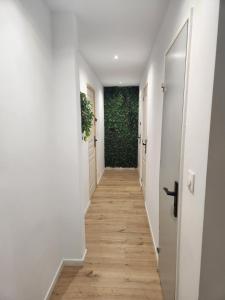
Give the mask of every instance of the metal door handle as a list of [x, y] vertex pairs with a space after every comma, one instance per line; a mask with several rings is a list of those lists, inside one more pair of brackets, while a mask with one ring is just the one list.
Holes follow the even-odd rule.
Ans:
[[178, 197], [179, 185], [177, 181], [175, 181], [174, 186], [174, 191], [169, 191], [168, 188], [164, 187], [163, 189], [168, 196], [170, 196], [174, 197], [174, 208], [173, 213], [175, 218], [177, 218], [178, 212]]
[[94, 145], [96, 148], [96, 143], [98, 140], [95, 136], [94, 138]]
[[174, 196], [175, 197], [176, 196], [176, 192], [174, 190], [173, 192], [168, 190], [168, 189], [164, 187], [163, 189], [166, 193], [168, 196]]
[[145, 155], [147, 152], [147, 141], [146, 139], [144, 143], [142, 140], [142, 144], [145, 148]]

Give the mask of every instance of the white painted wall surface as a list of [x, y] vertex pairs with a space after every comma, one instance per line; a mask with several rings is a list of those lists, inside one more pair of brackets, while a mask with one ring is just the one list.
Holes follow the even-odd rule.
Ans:
[[81, 128], [80, 105], [79, 76], [78, 51], [78, 39], [77, 26], [75, 16], [71, 13], [59, 13], [52, 14], [53, 40], [53, 97], [52, 101], [53, 119], [53, 124], [52, 131], [54, 152], [52, 158], [56, 160], [54, 162], [55, 170], [56, 198], [58, 198], [60, 205], [60, 210], [63, 215], [62, 222], [62, 234], [63, 254], [65, 259], [71, 259], [82, 258], [85, 250], [83, 200], [84, 196], [81, 186], [84, 184], [80, 175], [82, 171], [82, 161], [80, 160], [82, 149], [82, 139]]
[[225, 175], [225, 137], [224, 133], [225, 113], [224, 88], [225, 56], [225, 2], [222, 0], [220, 4], [219, 30], [218, 33], [216, 61], [212, 108], [211, 121], [208, 163], [206, 186], [206, 194], [204, 220], [202, 257], [201, 266], [201, 272], [199, 300], [221, 300], [225, 299], [225, 261], [224, 257], [225, 251], [225, 237], [224, 233], [225, 223], [225, 219], [224, 215], [225, 209], [224, 193]]
[[[62, 258], [80, 258], [84, 250], [84, 235], [83, 216], [81, 206], [83, 202], [79, 187], [79, 180], [80, 166], [77, 156], [80, 148], [79, 121], [79, 90], [74, 76], [77, 68], [73, 51], [75, 45], [69, 45], [67, 49], [64, 43], [75, 31], [68, 33], [68, 28], [54, 28], [54, 32], [58, 31], [62, 35], [54, 42], [57, 46], [53, 60], [52, 45], [51, 18], [49, 11], [42, 1], [30, 0], [9, 0], [0, 2], [0, 142], [0, 235], [1, 239], [0, 248], [0, 300], [43, 300]], [[54, 82], [58, 84], [53, 97]], [[56, 62], [53, 74], [53, 62]], [[63, 72], [57, 77], [58, 71]]]
[[[187, 101], [187, 113], [184, 152], [183, 173], [182, 212], [180, 250], [179, 262], [181, 267], [178, 270], [179, 278], [177, 300], [198, 300], [201, 253], [206, 179], [210, 121], [215, 60], [218, 20], [219, 0], [214, 1], [208, 0], [172, 0], [160, 31], [154, 45], [146, 72], [142, 79], [141, 87], [142, 89], [148, 80], [148, 135], [147, 176], [146, 205], [150, 220], [155, 245], [158, 246], [159, 240], [159, 172], [160, 166], [161, 132], [163, 100], [163, 95], [160, 87], [164, 77], [164, 55], [169, 45], [181, 26], [190, 14], [191, 8], [194, 7], [193, 23], [191, 45], [189, 79]], [[194, 195], [190, 194], [186, 186], [188, 169], [192, 169], [196, 174], [196, 189]]]
[[[105, 168], [104, 149], [104, 94], [103, 87], [101, 83], [91, 68], [82, 56], [80, 53], [79, 58], [79, 67], [80, 87], [80, 91], [87, 94], [87, 85], [89, 84], [95, 91], [95, 98], [96, 108], [95, 106], [96, 113], [96, 117], [98, 120], [96, 123], [96, 136], [98, 140], [96, 150], [97, 184], [99, 182], [103, 174]], [[82, 142], [82, 166], [83, 164], [82, 172], [82, 176], [84, 184], [83, 187], [83, 192], [85, 196], [85, 211], [88, 206], [89, 202], [89, 165], [88, 146], [88, 142]]]

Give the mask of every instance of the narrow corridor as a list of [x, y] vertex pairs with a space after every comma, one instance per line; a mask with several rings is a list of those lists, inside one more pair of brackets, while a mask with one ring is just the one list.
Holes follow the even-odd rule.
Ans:
[[138, 175], [136, 170], [106, 170], [100, 184], [97, 188], [93, 196], [91, 205], [86, 216], [86, 231], [87, 247], [88, 251], [84, 266], [80, 267], [64, 267], [57, 285], [53, 294], [51, 300], [87, 299], [92, 300], [96, 299], [113, 300], [162, 300], [161, 290], [153, 245], [150, 234], [149, 227], [144, 205], [143, 195], [138, 182]]

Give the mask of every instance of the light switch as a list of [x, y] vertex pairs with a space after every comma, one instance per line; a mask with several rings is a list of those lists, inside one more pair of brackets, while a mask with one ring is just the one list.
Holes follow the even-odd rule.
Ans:
[[188, 170], [188, 174], [187, 185], [189, 190], [193, 195], [195, 188], [195, 174], [192, 170]]

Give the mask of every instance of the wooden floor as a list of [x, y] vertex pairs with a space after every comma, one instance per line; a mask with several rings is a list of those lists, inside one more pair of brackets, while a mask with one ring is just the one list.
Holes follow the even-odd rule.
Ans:
[[144, 205], [143, 195], [140, 189], [137, 172], [135, 170], [129, 171], [124, 171], [106, 170], [102, 180], [95, 193], [92, 200], [91, 205], [86, 216], [86, 236], [88, 253], [83, 267], [64, 267], [62, 273], [52, 296], [51, 300], [69, 300], [73, 299], [106, 300], [162, 300], [161, 290], [154, 252]]

